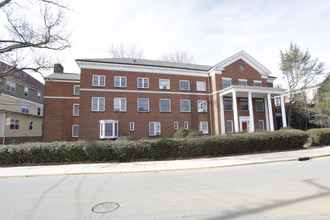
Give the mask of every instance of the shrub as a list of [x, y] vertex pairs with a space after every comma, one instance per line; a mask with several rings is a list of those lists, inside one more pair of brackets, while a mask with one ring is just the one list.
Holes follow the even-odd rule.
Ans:
[[311, 129], [307, 131], [307, 132], [309, 136], [309, 141], [312, 146], [323, 146], [330, 145], [330, 128], [324, 128], [320, 129]]
[[192, 129], [188, 130], [188, 134], [186, 136], [187, 138], [198, 137], [203, 136], [203, 135], [199, 130], [195, 130]]
[[120, 136], [115, 140], [117, 141], [130, 140], [134, 140], [134, 138], [130, 136]]
[[179, 128], [175, 133], [173, 137], [174, 138], [185, 138], [187, 136], [188, 132], [189, 131], [183, 128]]
[[278, 130], [298, 130], [296, 129], [295, 129], [289, 126], [285, 127], [282, 127]]

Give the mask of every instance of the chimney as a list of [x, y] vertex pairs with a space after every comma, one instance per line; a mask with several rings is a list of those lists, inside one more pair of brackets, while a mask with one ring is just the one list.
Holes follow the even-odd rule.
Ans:
[[63, 67], [60, 63], [56, 63], [55, 65], [54, 63], [54, 73], [63, 73], [64, 69]]

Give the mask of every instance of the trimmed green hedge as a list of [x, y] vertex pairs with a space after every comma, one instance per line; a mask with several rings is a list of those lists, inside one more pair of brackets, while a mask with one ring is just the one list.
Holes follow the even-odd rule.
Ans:
[[273, 151], [302, 148], [309, 136], [306, 132], [294, 130], [288, 131], [262, 132], [212, 136], [207, 136], [191, 138], [176, 138], [164, 139], [166, 138], [131, 141], [127, 140], [117, 141], [92, 141], [80, 140], [76, 142], [31, 143], [27, 143], [19, 145], [8, 145], [0, 148], [0, 165], [37, 164], [68, 163], [83, 162], [103, 162], [118, 161], [122, 162], [126, 161], [147, 160], [159, 160], [179, 158], [187, 158], [205, 156], [223, 156], [235, 154], [242, 154], [256, 152]]
[[323, 146], [330, 145], [330, 128], [324, 128], [320, 129], [311, 129], [306, 132], [310, 135], [309, 142], [309, 143], [314, 146]]

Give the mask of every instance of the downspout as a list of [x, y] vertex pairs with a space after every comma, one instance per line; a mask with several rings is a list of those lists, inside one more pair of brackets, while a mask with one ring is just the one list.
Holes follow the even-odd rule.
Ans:
[[5, 145], [5, 130], [6, 118], [6, 114], [4, 111], [3, 120], [2, 131], [3, 143], [1, 144]]
[[212, 110], [211, 95], [211, 89], [210, 78], [210, 74], [208, 71], [208, 85], [209, 101], [209, 112], [210, 116], [209, 114], [210, 120], [210, 130], [212, 136], [213, 134], [213, 125]]

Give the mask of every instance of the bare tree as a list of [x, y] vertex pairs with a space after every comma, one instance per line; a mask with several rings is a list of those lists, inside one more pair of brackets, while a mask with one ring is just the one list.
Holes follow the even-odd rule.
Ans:
[[126, 58], [139, 59], [143, 59], [144, 57], [144, 53], [142, 49], [138, 49], [136, 45], [131, 45], [127, 47], [124, 46], [122, 42], [120, 45], [110, 45], [109, 49], [108, 50], [111, 55], [115, 58]]
[[193, 55], [189, 53], [185, 50], [177, 50], [171, 53], [163, 54], [160, 58], [160, 60], [177, 63], [186, 63], [190, 64], [194, 62]]
[[0, 61], [10, 65], [10, 67], [0, 69], [0, 80], [9, 75], [13, 75], [21, 71], [28, 70], [41, 73], [40, 70], [51, 68], [54, 62], [54, 52], [64, 50], [70, 46], [69, 39], [70, 34], [65, 30], [66, 26], [65, 20], [67, 11], [70, 10], [67, 5], [58, 0], [27, 0], [23, 1], [15, 0], [0, 0], [0, 18], [2, 25], [0, 28]]

